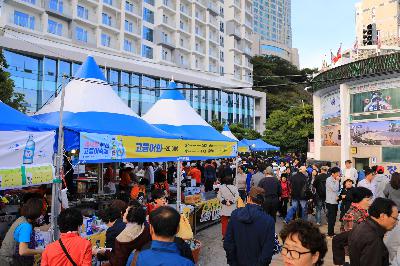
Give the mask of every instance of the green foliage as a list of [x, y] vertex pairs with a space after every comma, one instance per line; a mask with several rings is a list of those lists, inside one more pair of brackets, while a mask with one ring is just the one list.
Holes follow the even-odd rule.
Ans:
[[2, 69], [9, 67], [8, 66], [3, 55], [2, 51], [0, 49], [0, 66], [2, 66], [2, 68], [0, 68], [0, 100], [4, 103], [14, 108], [23, 112], [27, 111], [26, 110], [26, 103], [24, 99], [24, 95], [20, 93], [14, 92], [14, 83], [12, 79], [10, 78], [10, 74]]
[[267, 96], [267, 118], [270, 113], [276, 110], [287, 110], [294, 106], [312, 103], [312, 98], [310, 93], [304, 90], [306, 86], [307, 76], [317, 71], [314, 69], [306, 69], [300, 70], [289, 62], [277, 56], [256, 56], [252, 58], [254, 74], [253, 72], [253, 79], [254, 89], [256, 90], [265, 92]]
[[[257, 139], [262, 137], [262, 135], [256, 131], [252, 129], [246, 128], [244, 128], [243, 124], [238, 123], [240, 124], [231, 124], [230, 127], [231, 132], [240, 140], [244, 138], [249, 139]], [[217, 120], [213, 120], [210, 124], [212, 126], [217, 130], [221, 132], [223, 129], [223, 124], [221, 123]]]
[[308, 139], [313, 137], [313, 107], [308, 104], [292, 107], [287, 110], [277, 110], [273, 111], [267, 121], [263, 139], [270, 144], [281, 147], [281, 151], [290, 152], [306, 152], [307, 150]]

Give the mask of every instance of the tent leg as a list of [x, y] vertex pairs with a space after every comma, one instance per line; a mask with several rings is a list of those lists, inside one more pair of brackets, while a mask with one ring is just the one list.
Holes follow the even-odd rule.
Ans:
[[177, 211], [180, 212], [181, 198], [181, 175], [182, 169], [181, 167], [182, 165], [180, 161], [178, 161], [177, 168], [177, 175], [176, 179], [177, 185], [177, 198], [176, 203], [177, 207]]

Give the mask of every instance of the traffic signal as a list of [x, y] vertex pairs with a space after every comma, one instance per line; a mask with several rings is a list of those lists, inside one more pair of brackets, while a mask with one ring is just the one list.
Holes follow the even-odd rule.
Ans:
[[369, 45], [373, 45], [377, 44], [377, 35], [376, 24], [374, 23], [370, 24], [369, 23], [365, 29], [363, 29], [363, 45], [365, 46]]

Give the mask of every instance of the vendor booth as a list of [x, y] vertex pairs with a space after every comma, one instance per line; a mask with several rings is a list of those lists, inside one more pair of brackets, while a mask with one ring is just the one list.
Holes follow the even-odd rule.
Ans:
[[[182, 138], [185, 145], [185, 152], [180, 161], [202, 160], [218, 158], [233, 158], [237, 156], [237, 141], [230, 138], [220, 133], [205, 121], [189, 104], [179, 90], [177, 90], [175, 82], [171, 81], [168, 87], [170, 89], [165, 91], [160, 98], [143, 117], [144, 120], [166, 132], [173, 134]], [[200, 188], [194, 186], [190, 177], [186, 177], [184, 183], [185, 187], [183, 193], [184, 197], [183, 203], [194, 206], [194, 211], [191, 216], [192, 226], [194, 232], [219, 221], [220, 217], [220, 204], [216, 197], [215, 192], [201, 193]], [[178, 180], [177, 185], [178, 185], [177, 206], [180, 206], [180, 183]], [[181, 165], [179, 162], [178, 173]]]
[[243, 139], [242, 142], [248, 146], [250, 150], [255, 152], [262, 151], [279, 151], [280, 149], [280, 148], [267, 143], [264, 141], [260, 139], [252, 140]]

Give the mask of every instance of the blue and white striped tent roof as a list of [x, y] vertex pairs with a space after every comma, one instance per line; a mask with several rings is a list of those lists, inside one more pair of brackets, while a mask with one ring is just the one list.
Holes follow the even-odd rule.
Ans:
[[[65, 130], [65, 146], [67, 150], [75, 149], [79, 148], [79, 132], [145, 137], [162, 138], [176, 138], [176, 137], [163, 131], [158, 128], [148, 124], [123, 102], [121, 98], [114, 92], [110, 85], [106, 83], [106, 79], [92, 56], [88, 56], [86, 60], [76, 73], [75, 78], [68, 83], [65, 88], [63, 123]], [[61, 102], [61, 93], [54, 100], [36, 113], [34, 117], [39, 120], [57, 126], [59, 123], [59, 113]]]
[[236, 141], [239, 141], [234, 135], [231, 131], [228, 125], [229, 124], [225, 124], [225, 125], [222, 132], [220, 133], [222, 134], [229, 138], [230, 138]]
[[216, 141], [221, 141], [232, 142], [233, 140], [223, 135], [206, 122], [189, 104], [179, 90], [176, 90], [176, 86], [175, 82], [171, 81], [168, 86], [170, 90], [166, 90], [161, 96], [160, 98], [143, 117], [144, 120], [151, 124], [156, 126], [164, 131], [181, 137], [184, 139], [193, 140]]

